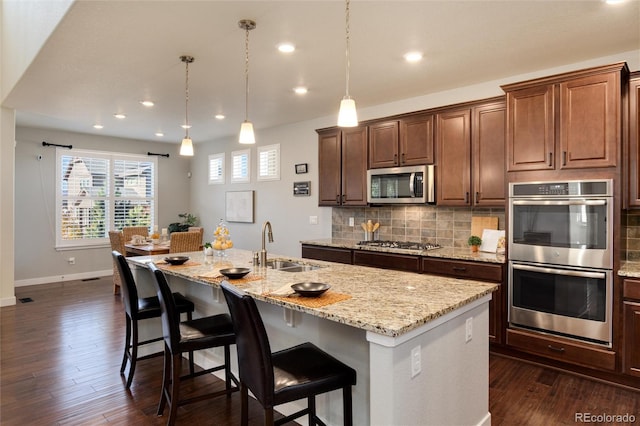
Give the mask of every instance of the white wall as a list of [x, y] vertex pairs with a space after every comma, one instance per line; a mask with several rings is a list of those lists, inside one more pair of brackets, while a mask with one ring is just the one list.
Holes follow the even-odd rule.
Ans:
[[[169, 158], [158, 157], [158, 224], [165, 228], [169, 223], [181, 221], [177, 214], [188, 211], [190, 202], [188, 170], [190, 159], [179, 156], [177, 144], [158, 143], [32, 128], [18, 127], [16, 131], [15, 228], [15, 274], [16, 286], [91, 277], [101, 273], [113, 271], [109, 247], [91, 249], [55, 251], [55, 147], [42, 147], [42, 141], [58, 144], [71, 144], [75, 148], [141, 154], [150, 152], [171, 154]], [[75, 257], [76, 265], [68, 265], [68, 257]], [[42, 160], [37, 160], [38, 155], [42, 156]]]

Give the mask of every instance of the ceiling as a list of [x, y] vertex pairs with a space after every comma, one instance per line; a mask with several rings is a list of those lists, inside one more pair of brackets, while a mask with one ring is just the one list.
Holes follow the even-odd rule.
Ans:
[[[257, 28], [250, 33], [249, 93], [249, 119], [253, 122], [259, 139], [260, 129], [337, 114], [339, 102], [345, 92], [345, 8], [344, 1], [79, 1], [73, 5], [3, 105], [17, 110], [17, 124], [129, 138], [177, 143], [184, 137], [185, 95], [185, 66], [178, 57], [191, 54], [196, 59], [190, 66], [189, 120], [192, 125], [190, 134], [195, 143], [237, 134], [245, 115], [245, 35], [237, 21], [247, 18], [257, 21]], [[351, 66], [350, 93], [360, 108], [555, 67], [604, 56], [640, 49], [640, 0], [610, 6], [599, 0], [565, 1], [387, 1], [353, 0], [351, 4]], [[405, 62], [402, 55], [411, 49], [424, 52], [424, 59], [415, 65]], [[284, 55], [275, 46], [284, 40], [296, 44], [296, 52]], [[295, 95], [292, 89], [300, 84], [309, 87], [306, 96]], [[143, 99], [152, 99], [156, 106], [147, 109], [138, 103]], [[113, 118], [114, 112], [128, 115], [123, 121]], [[213, 118], [218, 112], [227, 116], [223, 121]], [[94, 122], [105, 126], [101, 131], [92, 128]], [[156, 132], [164, 132], [164, 138], [155, 137]]]

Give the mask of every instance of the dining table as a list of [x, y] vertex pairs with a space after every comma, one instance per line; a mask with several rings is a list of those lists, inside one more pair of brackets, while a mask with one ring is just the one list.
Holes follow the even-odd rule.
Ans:
[[155, 244], [150, 242], [142, 244], [134, 244], [131, 242], [125, 244], [126, 256], [146, 256], [166, 254], [170, 253], [170, 247], [168, 241], [167, 243]]

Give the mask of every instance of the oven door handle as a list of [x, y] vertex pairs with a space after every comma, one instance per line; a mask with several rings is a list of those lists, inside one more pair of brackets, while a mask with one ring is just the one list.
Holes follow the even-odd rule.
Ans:
[[522, 205], [526, 206], [537, 205], [580, 205], [597, 206], [606, 205], [608, 201], [599, 199], [597, 200], [543, 200], [512, 200], [512, 205]]
[[582, 271], [563, 269], [558, 269], [545, 267], [541, 267], [529, 265], [517, 264], [512, 264], [513, 269], [535, 272], [547, 273], [549, 274], [564, 275], [580, 277], [601, 279], [606, 277], [606, 274], [603, 272], [592, 272]]

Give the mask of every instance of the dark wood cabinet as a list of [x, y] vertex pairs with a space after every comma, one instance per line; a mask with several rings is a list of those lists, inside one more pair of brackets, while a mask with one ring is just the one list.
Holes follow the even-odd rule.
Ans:
[[502, 343], [505, 317], [503, 306], [505, 305], [503, 288], [504, 276], [504, 266], [501, 264], [494, 264], [468, 261], [423, 257], [422, 260], [422, 273], [446, 276], [457, 278], [478, 280], [491, 282], [500, 284], [499, 289], [492, 293], [492, 298], [489, 304], [489, 338], [491, 343]]
[[319, 138], [318, 142], [319, 150], [319, 206], [366, 205], [367, 135], [367, 127], [354, 127], [354, 128], [318, 130]]
[[635, 376], [640, 377], [640, 281], [629, 279], [623, 280], [623, 373]]
[[471, 190], [471, 111], [468, 107], [460, 110], [443, 111], [436, 115], [436, 175], [436, 204], [444, 206], [467, 206], [471, 204], [470, 194]]
[[471, 105], [467, 108], [448, 110], [444, 110], [436, 115], [436, 139], [437, 173], [436, 186], [437, 204], [444, 206], [504, 206], [505, 198], [505, 129], [506, 107], [505, 100], [495, 100], [484, 103]]
[[504, 206], [506, 190], [505, 153], [505, 133], [506, 105], [505, 101], [501, 101], [473, 107], [471, 120], [472, 126], [472, 146], [473, 206]]
[[434, 115], [430, 113], [428, 114], [416, 114], [400, 119], [400, 165], [418, 165], [433, 164], [435, 160], [434, 155]]
[[640, 164], [640, 71], [632, 74], [629, 84], [629, 114], [628, 118], [629, 128], [629, 157], [627, 166], [628, 182], [629, 187], [628, 204], [629, 207], [640, 207], [640, 174], [639, 170]]
[[370, 124], [369, 129], [369, 168], [381, 168], [403, 166], [432, 164], [434, 160], [433, 139], [433, 114], [415, 114], [401, 119]]
[[624, 62], [529, 81], [502, 86], [507, 94], [507, 171], [554, 170], [611, 167], [617, 166], [618, 148], [621, 142], [622, 98], [622, 82], [628, 71]]
[[399, 121], [387, 121], [385, 122], [371, 124], [369, 127], [369, 168], [379, 168], [394, 167], [399, 165]]
[[368, 266], [402, 271], [415, 272], [420, 272], [420, 256], [405, 255], [399, 254], [375, 252], [373, 251], [355, 250], [353, 254], [353, 265]]
[[346, 264], [353, 264], [353, 250], [343, 248], [319, 246], [306, 244], [302, 244], [302, 256], [303, 258], [327, 261]]

